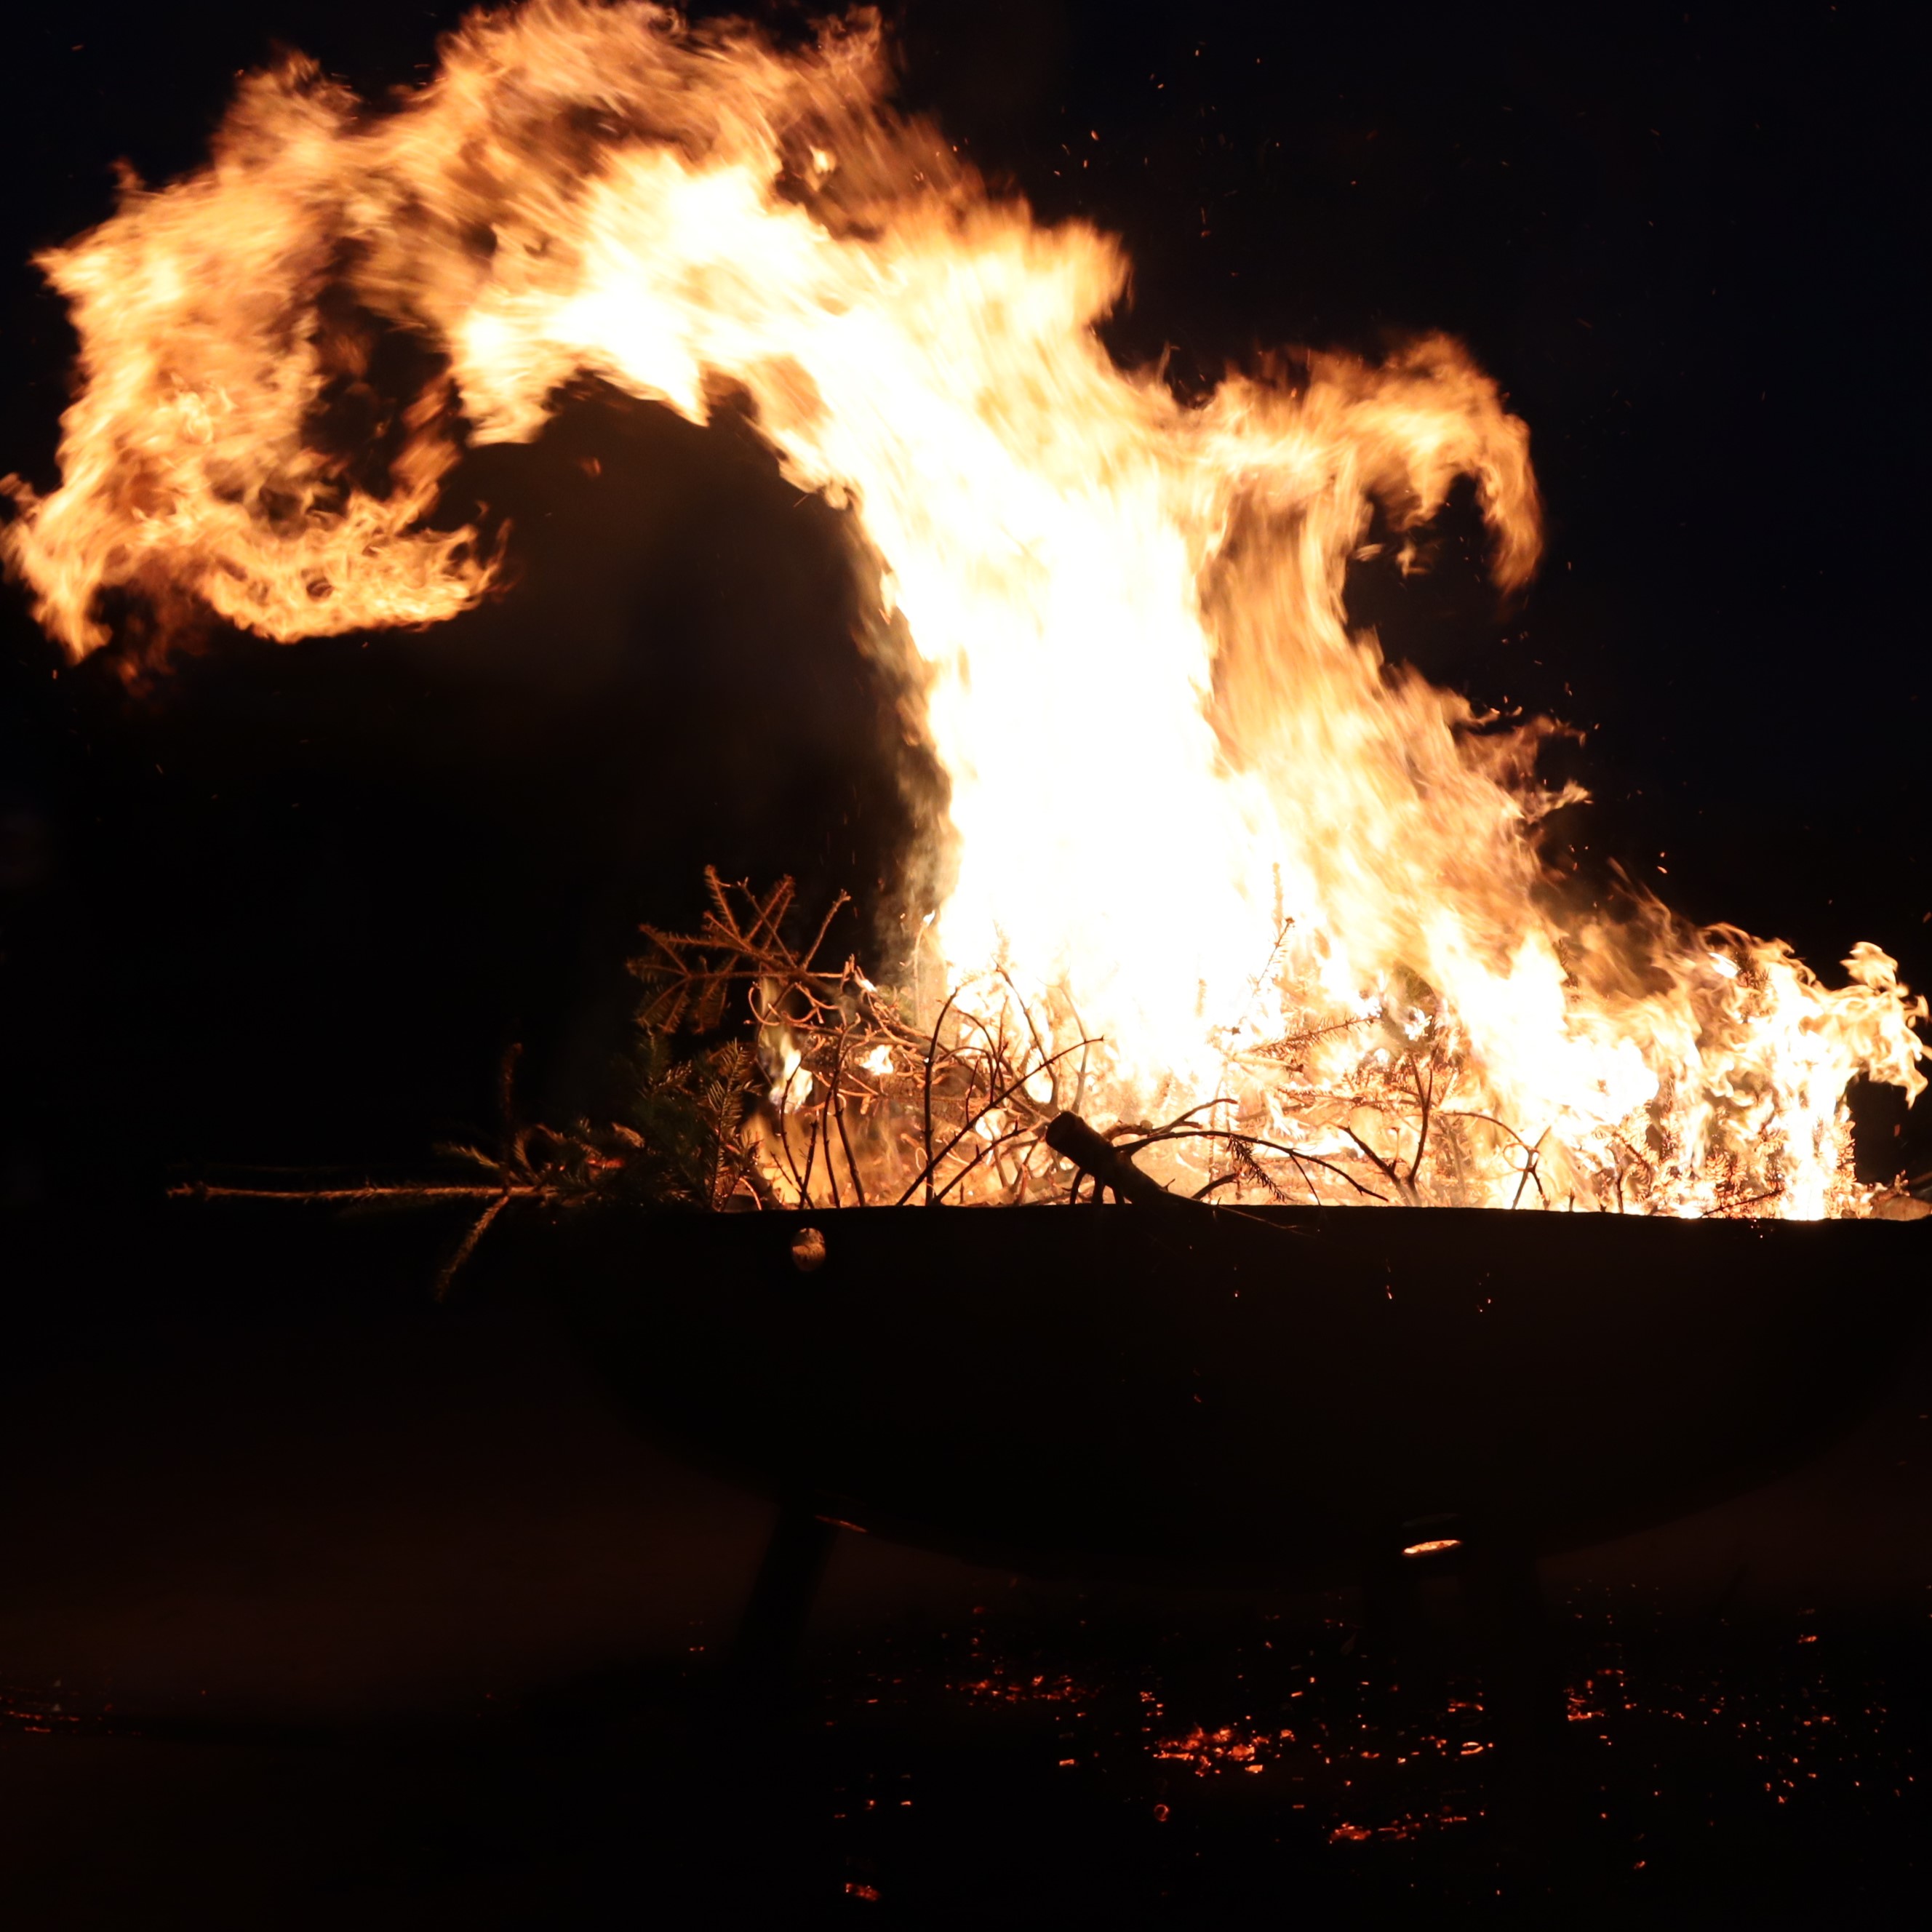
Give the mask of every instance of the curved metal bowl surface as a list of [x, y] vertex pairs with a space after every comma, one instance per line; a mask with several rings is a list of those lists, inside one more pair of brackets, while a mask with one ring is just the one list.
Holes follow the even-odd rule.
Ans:
[[[1485, 1210], [1274, 1210], [1252, 1214], [1096, 1206], [648, 1216], [615, 1209], [580, 1209], [548, 1232], [548, 1268], [564, 1314], [636, 1420], [658, 1439], [743, 1482], [860, 1527], [1030, 1574], [1132, 1575], [1199, 1582], [1318, 1582], [1352, 1574], [1438, 1520], [1544, 1554], [1671, 1518], [1792, 1467], [1867, 1408], [1923, 1315], [1932, 1230], [1897, 1223], [1696, 1222]], [[824, 1266], [802, 1273], [792, 1245], [808, 1225], [824, 1238]]]

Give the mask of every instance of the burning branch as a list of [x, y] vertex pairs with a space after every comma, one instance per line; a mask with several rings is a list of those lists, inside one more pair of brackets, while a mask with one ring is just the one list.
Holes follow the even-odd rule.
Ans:
[[[1481, 1202], [1502, 1156], [1516, 1170], [1511, 1205], [1574, 1206], [1581, 1186], [1603, 1210], [1648, 1210], [1679, 1153], [1668, 1136], [1606, 1134], [1594, 1166], [1581, 1172], [1548, 1126], [1532, 1142], [1492, 1111], [1448, 1104], [1464, 1077], [1462, 1043], [1418, 982], [1400, 988], [1400, 1027], [1374, 1012], [1224, 1052], [1232, 1088], [1160, 1123], [1132, 1118], [1096, 1129], [1079, 1109], [1107, 1088], [1108, 1050], [1064, 1008], [1029, 1000], [1004, 967], [951, 989], [927, 1024], [904, 995], [873, 983], [852, 957], [829, 966], [824, 952], [843, 894], [797, 945], [787, 934], [797, 908], [790, 879], [761, 892], [706, 872], [706, 908], [694, 932], [644, 927], [650, 950], [632, 965], [644, 988], [623, 1100], [610, 1118], [559, 1128], [521, 1121], [514, 1101], [517, 1049], [504, 1058], [495, 1148], [460, 1144], [438, 1151], [478, 1174], [475, 1180], [310, 1188], [183, 1185], [177, 1195], [319, 1202], [350, 1208], [469, 1204], [477, 1211], [439, 1278], [440, 1294], [506, 1210], [532, 1202], [554, 1210], [601, 1198], [706, 1210], [1081, 1199], [1082, 1188], [1138, 1205]], [[1780, 1198], [1762, 1168], [1732, 1167], [1714, 1183], [1706, 1212], [1750, 1214]], [[1071, 1107], [1063, 1105], [1063, 1071], [1077, 1061]]]

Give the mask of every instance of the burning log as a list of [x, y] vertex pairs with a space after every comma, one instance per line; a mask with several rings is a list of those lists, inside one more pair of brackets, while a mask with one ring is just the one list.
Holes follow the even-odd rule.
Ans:
[[1174, 1194], [1137, 1166], [1131, 1158], [1094, 1130], [1083, 1118], [1070, 1111], [1056, 1114], [1041, 1136], [1046, 1145], [1072, 1162], [1080, 1174], [1092, 1178], [1096, 1201], [1104, 1190], [1111, 1190], [1118, 1199], [1139, 1205], [1181, 1205], [1186, 1198]]

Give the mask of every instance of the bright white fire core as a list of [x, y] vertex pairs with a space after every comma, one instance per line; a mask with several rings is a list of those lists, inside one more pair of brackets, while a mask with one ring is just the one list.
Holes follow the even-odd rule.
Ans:
[[[44, 498], [12, 483], [20, 513], [0, 541], [48, 630], [77, 656], [106, 641], [102, 592], [130, 592], [160, 618], [201, 608], [277, 640], [447, 617], [487, 592], [494, 567], [474, 538], [428, 522], [458, 442], [533, 437], [571, 379], [588, 374], [700, 421], [725, 387], [746, 395], [789, 478], [847, 506], [886, 587], [873, 649], [913, 651], [926, 734], [951, 784], [947, 818], [927, 833], [942, 896], [932, 963], [973, 1011], [1023, 995], [1048, 1046], [1094, 1036], [1088, 1106], [1106, 1124], [1222, 1100], [1221, 1118], [1286, 1148], [1372, 1162], [1390, 1199], [1816, 1216], [1869, 1207], [1850, 1172], [1846, 1088], [1860, 1075], [1920, 1091], [1923, 1006], [1875, 946], [1854, 948], [1845, 986], [1827, 988], [1781, 943], [1690, 926], [1649, 900], [1610, 916], [1560, 910], [1534, 833], [1556, 798], [1532, 778], [1538, 727], [1499, 733], [1346, 626], [1342, 584], [1378, 506], [1399, 532], [1430, 518], [1458, 478], [1472, 478], [1505, 589], [1528, 580], [1540, 541], [1527, 430], [1456, 344], [1430, 338], [1380, 364], [1316, 353], [1287, 375], [1232, 375], [1202, 405], [1113, 362], [1095, 330], [1124, 291], [1127, 264], [1112, 238], [992, 194], [931, 127], [893, 112], [877, 23], [857, 14], [802, 52], [778, 50], [745, 26], [694, 28], [651, 5], [534, 0], [453, 34], [434, 80], [373, 112], [300, 58], [244, 80], [206, 170], [155, 192], [130, 186], [112, 220], [44, 260], [80, 333], [82, 388], [64, 420], [61, 487]], [[380, 487], [311, 433], [326, 386], [368, 353], [353, 306], [439, 351], [448, 369], [415, 403]]]

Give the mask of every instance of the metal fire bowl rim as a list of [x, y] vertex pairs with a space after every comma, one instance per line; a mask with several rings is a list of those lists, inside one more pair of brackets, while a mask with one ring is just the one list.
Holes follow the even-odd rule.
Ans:
[[1732, 1230], [1763, 1238], [1794, 1239], [1829, 1231], [1838, 1238], [1853, 1229], [1888, 1231], [1880, 1238], [1895, 1240], [1900, 1229], [1920, 1228], [1932, 1255], [1932, 1215], [1909, 1221], [1847, 1216], [1799, 1219], [1738, 1213], [1679, 1216], [1624, 1211], [1381, 1203], [1288, 1203], [1234, 1206], [1173, 1196], [1170, 1209], [1121, 1202], [1033, 1201], [999, 1204], [903, 1202], [754, 1207], [716, 1211], [681, 1205], [639, 1205], [619, 1209], [639, 1226], [807, 1226], [821, 1220], [854, 1226], [862, 1222], [932, 1223], [935, 1232], [962, 1223], [1041, 1226], [1065, 1221], [1125, 1221], [1227, 1233], [1250, 1226], [1282, 1229], [1429, 1226], [1437, 1229], [1540, 1229], [1593, 1230], [1592, 1239], [1610, 1230]]

